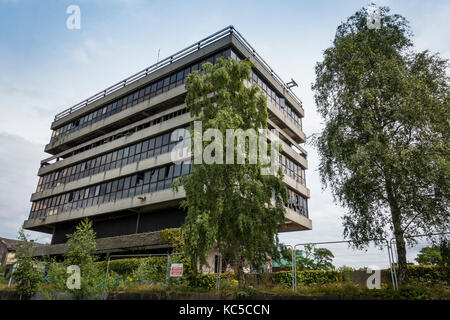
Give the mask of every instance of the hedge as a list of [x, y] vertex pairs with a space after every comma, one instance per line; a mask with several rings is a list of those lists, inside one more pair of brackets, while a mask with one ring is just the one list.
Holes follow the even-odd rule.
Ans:
[[[133, 274], [135, 272], [142, 262], [150, 259], [155, 261], [158, 265], [163, 258], [166, 264], [167, 258], [165, 255], [160, 257], [133, 258], [120, 259], [116, 260], [111, 260], [109, 266], [109, 270], [115, 272], [120, 275], [125, 276]], [[107, 265], [107, 261], [95, 262], [102, 271], [106, 272]]]
[[[341, 272], [337, 271], [319, 270], [305, 270], [301, 271], [297, 271], [297, 284], [321, 284], [337, 282], [342, 281], [342, 276]], [[278, 272], [272, 273], [271, 278], [273, 284], [280, 284], [287, 287], [292, 287], [292, 271], [280, 271]]]
[[[407, 272], [409, 280], [417, 281], [422, 283], [433, 284], [439, 282], [444, 282], [449, 283], [450, 281], [447, 276], [448, 271], [442, 270], [442, 268], [438, 266], [418, 265], [408, 265]], [[302, 271], [297, 271], [297, 284], [321, 284], [339, 282], [343, 280], [344, 273], [337, 271], [311, 270], [306, 270]], [[292, 271], [280, 271], [272, 273], [271, 278], [273, 284], [280, 284], [287, 287], [292, 287]], [[382, 272], [390, 273], [389, 269], [382, 270]]]
[[[215, 273], [213, 274], [201, 274], [198, 279], [197, 286], [200, 287], [210, 289], [214, 288], [216, 286], [217, 274]], [[234, 272], [224, 272], [226, 273], [221, 273], [220, 276], [221, 281], [226, 280], [236, 280], [236, 276], [235, 276]]]
[[409, 280], [415, 280], [419, 282], [433, 283], [442, 282], [440, 281], [449, 283], [450, 281], [446, 275], [450, 272], [447, 270], [443, 270], [441, 266], [435, 265], [407, 265], [407, 273]]

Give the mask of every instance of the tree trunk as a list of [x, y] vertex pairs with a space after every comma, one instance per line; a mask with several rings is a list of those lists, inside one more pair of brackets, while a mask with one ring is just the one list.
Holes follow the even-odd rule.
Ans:
[[244, 261], [242, 256], [239, 251], [239, 253], [236, 256], [236, 271], [237, 279], [239, 283], [239, 287], [241, 287], [242, 288], [245, 284], [245, 277], [243, 267], [244, 269]]
[[395, 183], [390, 179], [389, 180], [389, 175], [386, 174], [386, 190], [391, 213], [394, 235], [396, 241], [396, 245], [398, 261], [398, 279], [400, 284], [407, 280], [407, 272], [406, 251], [406, 247], [404, 237], [404, 231], [401, 225], [402, 220], [401, 213], [401, 209], [396, 198], [394, 190]]
[[403, 231], [401, 227], [400, 211], [397, 207], [392, 210], [392, 216], [394, 231], [394, 235], [396, 243], [397, 254], [398, 260], [398, 279], [400, 283], [404, 283], [407, 279], [407, 267], [406, 252], [406, 248]]

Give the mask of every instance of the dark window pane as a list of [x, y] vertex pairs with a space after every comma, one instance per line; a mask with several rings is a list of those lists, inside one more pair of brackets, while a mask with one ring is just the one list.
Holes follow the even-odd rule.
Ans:
[[123, 178], [119, 180], [117, 190], [119, 191], [123, 189], [124, 184], [124, 180]]
[[167, 145], [169, 142], [170, 137], [170, 133], [167, 133], [163, 135], [162, 144], [163, 145]]
[[147, 140], [142, 143], [142, 147], [141, 151], [144, 152], [146, 152], [148, 149], [149, 144], [149, 140]]
[[150, 182], [153, 183], [157, 181], [158, 173], [158, 169], [156, 169], [152, 171], [152, 174]]
[[126, 177], [124, 181], [124, 187], [123, 185], [124, 190], [130, 188], [130, 185], [131, 177]]
[[130, 187], [135, 187], [136, 185], [137, 179], [137, 175], [133, 175], [131, 178]]
[[155, 148], [157, 148], [161, 146], [162, 142], [162, 137], [160, 136], [156, 138], [155, 141]]
[[181, 164], [175, 164], [173, 176], [176, 177], [180, 176], [181, 172]]
[[129, 154], [130, 158], [132, 156], [134, 156], [136, 147], [136, 145], [133, 145], [129, 147]]
[[164, 179], [165, 177], [166, 167], [163, 167], [159, 169], [158, 177], [158, 181], [160, 181]]
[[151, 175], [151, 171], [147, 171], [147, 173], [146, 171], [144, 175], [144, 179], [143, 183], [145, 184], [149, 183]]
[[121, 160], [123, 157], [124, 149], [120, 149], [118, 152], [117, 160]]
[[174, 165], [173, 164], [171, 165], [170, 166], [166, 173], [166, 178], [172, 178], [174, 169]]
[[149, 141], [149, 145], [148, 149], [150, 150], [154, 148], [155, 146], [155, 139], [153, 138], [152, 137]]
[[135, 154], [137, 154], [141, 153], [142, 143], [138, 143], [136, 146]]
[[189, 174], [190, 168], [190, 164], [187, 164], [183, 163], [182, 168], [182, 174], [185, 175]]
[[170, 78], [168, 77], [167, 76], [164, 80], [164, 84], [163, 85], [164, 87], [168, 86], [170, 82]]

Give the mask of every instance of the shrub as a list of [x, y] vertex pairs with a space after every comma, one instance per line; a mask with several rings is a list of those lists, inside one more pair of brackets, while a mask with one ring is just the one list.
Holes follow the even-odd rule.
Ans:
[[136, 278], [140, 280], [144, 280], [156, 282], [165, 282], [167, 274], [167, 257], [163, 256], [158, 257], [152, 257], [141, 260], [139, 265], [135, 272]]
[[17, 258], [16, 267], [13, 275], [13, 279], [17, 282], [16, 290], [19, 295], [26, 297], [30, 297], [35, 294], [38, 288], [39, 283], [43, 277], [43, 271], [37, 267], [39, 262], [33, 257], [33, 243], [28, 241], [23, 229], [19, 231], [19, 240], [20, 240], [16, 254]]
[[64, 254], [64, 265], [67, 266], [75, 265], [79, 267], [81, 274], [80, 281], [81, 283], [80, 288], [69, 289], [70, 294], [76, 299], [98, 298], [101, 291], [101, 287], [97, 287], [103, 276], [99, 269], [96, 266], [94, 262], [97, 258], [94, 254], [96, 247], [95, 233], [93, 230], [92, 222], [86, 218], [77, 225], [74, 233], [70, 235], [67, 235], [68, 240], [66, 244], [66, 250]]
[[447, 280], [445, 276], [443, 275], [441, 267], [436, 265], [409, 265], [407, 269], [408, 278], [411, 280], [415, 280], [417, 281], [431, 284]]
[[[342, 276], [340, 272], [331, 270], [305, 270], [301, 271], [297, 271], [297, 284], [321, 284], [332, 283], [342, 281]], [[273, 273], [272, 274], [271, 278], [274, 285], [280, 284], [283, 286], [288, 287], [292, 286], [292, 271], [282, 271]]]
[[[115, 272], [120, 275], [123, 276], [129, 275], [134, 273], [140, 265], [146, 258], [128, 258], [124, 259], [116, 260], [111, 260], [109, 266], [109, 270]], [[107, 265], [107, 261], [101, 261], [96, 263], [97, 267], [104, 273], [106, 272]]]

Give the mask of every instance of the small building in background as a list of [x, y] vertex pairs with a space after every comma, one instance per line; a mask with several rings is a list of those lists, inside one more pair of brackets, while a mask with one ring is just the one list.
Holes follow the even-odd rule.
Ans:
[[16, 240], [4, 238], [0, 238], [0, 267], [2, 267], [6, 266], [6, 267], [3, 274], [0, 274], [1, 275], [3, 276], [7, 274], [16, 260], [15, 256], [16, 256], [17, 245], [19, 242], [19, 240]]

